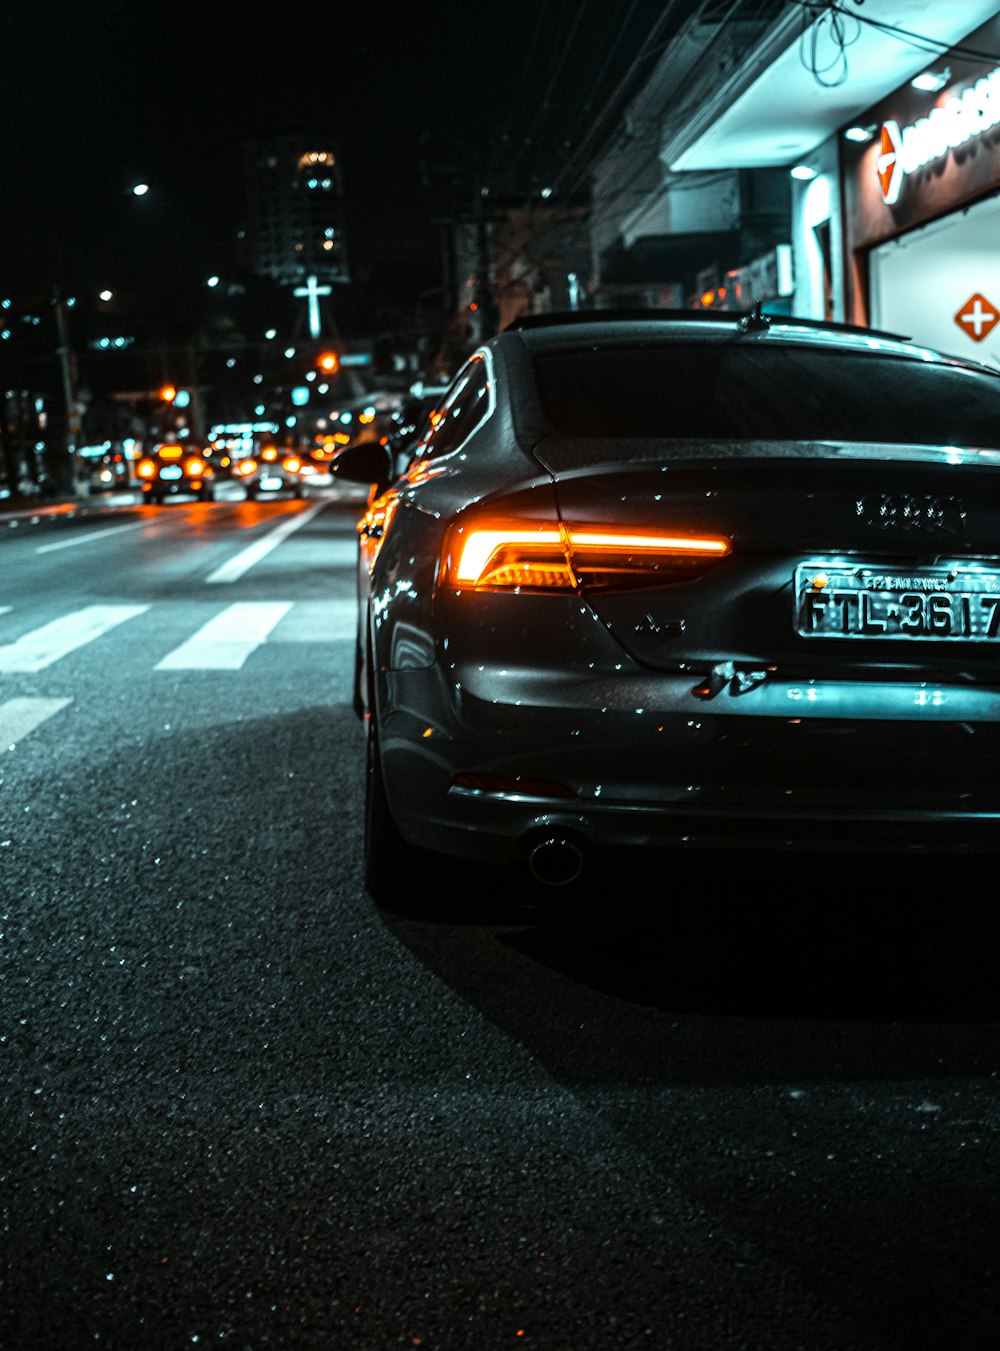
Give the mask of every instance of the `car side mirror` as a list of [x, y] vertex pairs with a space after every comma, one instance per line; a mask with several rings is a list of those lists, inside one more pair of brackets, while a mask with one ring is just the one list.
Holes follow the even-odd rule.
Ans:
[[381, 493], [393, 479], [391, 457], [387, 447], [376, 441], [364, 441], [347, 447], [337, 453], [330, 464], [331, 474], [347, 481], [375, 486], [377, 493]]

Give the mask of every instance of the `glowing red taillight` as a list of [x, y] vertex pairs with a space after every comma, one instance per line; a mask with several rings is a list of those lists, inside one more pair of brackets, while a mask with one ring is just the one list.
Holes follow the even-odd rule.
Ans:
[[545, 589], [573, 588], [576, 584], [570, 565], [563, 532], [558, 528], [508, 526], [497, 528], [474, 528], [459, 542], [449, 568], [450, 580], [457, 586], [516, 588], [524, 586]]
[[442, 577], [455, 588], [555, 590], [582, 588], [626, 589], [689, 578], [731, 552], [731, 542], [721, 536], [554, 523], [484, 521], [453, 526], [446, 544]]

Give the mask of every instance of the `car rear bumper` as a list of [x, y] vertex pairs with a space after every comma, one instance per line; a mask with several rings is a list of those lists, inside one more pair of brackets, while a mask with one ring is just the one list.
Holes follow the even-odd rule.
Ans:
[[733, 681], [710, 696], [692, 675], [571, 678], [480, 667], [458, 673], [435, 668], [392, 673], [380, 733], [387, 796], [398, 827], [409, 841], [481, 861], [509, 862], [523, 855], [541, 834], [562, 833], [584, 853], [623, 847], [790, 848], [923, 852], [1000, 851], [1000, 691], [962, 686], [942, 688], [907, 682], [813, 681], [790, 683], [771, 677], [741, 692]]
[[207, 488], [211, 491], [214, 481], [201, 479], [195, 480], [184, 479], [162, 481], [157, 479], [150, 481], [143, 481], [140, 486], [144, 495], [197, 495]]

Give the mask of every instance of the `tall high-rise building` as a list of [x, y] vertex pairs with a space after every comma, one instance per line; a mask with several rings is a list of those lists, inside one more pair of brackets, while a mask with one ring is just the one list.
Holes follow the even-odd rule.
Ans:
[[244, 143], [243, 154], [247, 214], [245, 243], [247, 264], [253, 273], [293, 286], [313, 276], [321, 283], [347, 283], [350, 279], [345, 238], [342, 180], [338, 158], [329, 136], [294, 133]]

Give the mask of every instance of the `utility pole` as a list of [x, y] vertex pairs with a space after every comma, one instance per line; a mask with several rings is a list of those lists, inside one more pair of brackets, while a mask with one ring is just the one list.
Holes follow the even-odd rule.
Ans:
[[55, 311], [58, 341], [57, 353], [59, 361], [66, 421], [65, 454], [58, 476], [61, 481], [61, 486], [71, 493], [83, 492], [83, 483], [79, 468], [78, 453], [78, 443], [81, 429], [80, 407], [77, 395], [77, 376], [76, 359], [70, 345], [69, 330], [65, 302], [57, 281], [53, 291], [53, 304]]
[[[59, 363], [66, 423], [65, 454], [58, 476], [66, 490], [71, 494], [84, 495], [87, 490], [86, 477], [82, 474], [79, 456], [82, 407], [79, 395], [76, 358], [71, 346], [67, 313], [67, 302], [64, 293], [64, 263], [67, 245], [71, 235], [82, 220], [104, 203], [95, 198], [69, 216], [57, 241], [54, 258], [53, 304], [55, 312], [58, 344], [57, 355]], [[149, 190], [146, 183], [136, 183], [127, 190], [126, 196], [144, 197]]]
[[193, 343], [186, 348], [186, 354], [188, 363], [191, 417], [191, 430], [194, 438], [200, 447], [204, 447], [207, 439], [204, 416], [204, 412], [199, 381], [199, 362], [195, 347]]
[[498, 319], [498, 305], [491, 272], [492, 268], [488, 217], [486, 208], [489, 195], [489, 187], [479, 185], [477, 189], [477, 206], [476, 217], [479, 282], [475, 299], [480, 312], [479, 333], [482, 342], [496, 334]]

